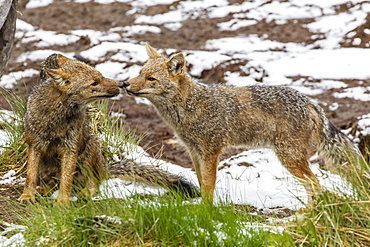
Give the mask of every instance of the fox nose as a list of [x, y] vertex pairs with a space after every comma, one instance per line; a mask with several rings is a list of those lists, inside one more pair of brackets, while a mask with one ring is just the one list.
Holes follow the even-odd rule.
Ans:
[[130, 84], [130, 83], [126, 81], [122, 82], [120, 82], [119, 85], [120, 88], [125, 88], [131, 85]]

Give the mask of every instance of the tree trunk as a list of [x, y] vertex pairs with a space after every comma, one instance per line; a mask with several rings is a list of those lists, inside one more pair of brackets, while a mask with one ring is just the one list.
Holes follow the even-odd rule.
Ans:
[[0, 33], [0, 77], [2, 76], [7, 65], [12, 51], [16, 26], [17, 12], [16, 7], [16, 0], [0, 0], [0, 28], [1, 26]]

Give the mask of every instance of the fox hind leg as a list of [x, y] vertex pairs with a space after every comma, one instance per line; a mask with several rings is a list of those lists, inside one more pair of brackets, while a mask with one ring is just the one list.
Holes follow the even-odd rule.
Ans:
[[75, 147], [67, 148], [63, 149], [61, 153], [61, 159], [60, 163], [61, 167], [61, 175], [59, 191], [57, 202], [60, 205], [68, 205], [71, 195], [72, 191], [72, 187], [76, 171], [77, 163], [78, 152], [76, 146]]
[[296, 152], [287, 154], [286, 150], [282, 152], [276, 151], [278, 157], [282, 164], [291, 174], [302, 182], [304, 187], [309, 196], [309, 202], [314, 194], [314, 187], [319, 185], [319, 182], [316, 176], [314, 175], [309, 166], [308, 159], [305, 155], [297, 155], [297, 153], [302, 154], [304, 152]]
[[90, 197], [94, 195], [98, 190], [98, 188], [101, 182], [102, 181], [107, 178], [105, 166], [105, 160], [103, 155], [101, 151], [101, 147], [99, 139], [94, 135], [92, 135], [87, 142], [84, 152], [80, 155], [80, 159], [79, 163], [85, 166], [80, 169], [84, 178], [85, 184], [84, 184], [80, 194], [85, 197]]

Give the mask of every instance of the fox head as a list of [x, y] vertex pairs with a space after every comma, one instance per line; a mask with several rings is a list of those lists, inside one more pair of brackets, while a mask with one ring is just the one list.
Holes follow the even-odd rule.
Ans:
[[[92, 67], [82, 62], [68, 58], [60, 54], [53, 54], [47, 58], [43, 64], [44, 65], [42, 69], [51, 79], [52, 84], [59, 92], [67, 97], [71, 100], [81, 103], [90, 103], [101, 98], [106, 98], [115, 96], [120, 93], [120, 87], [123, 88], [122, 84], [114, 80], [103, 77], [101, 73]], [[46, 65], [53, 65], [52, 68], [47, 68]]]
[[131, 79], [123, 85], [126, 89], [127, 93], [130, 95], [147, 98], [151, 101], [162, 98], [170, 98], [177, 94], [182, 87], [185, 86], [188, 76], [186, 72], [186, 61], [184, 56], [181, 52], [168, 59], [160, 55], [150, 46], [146, 43], [146, 48], [149, 59], [140, 71], [139, 76]]

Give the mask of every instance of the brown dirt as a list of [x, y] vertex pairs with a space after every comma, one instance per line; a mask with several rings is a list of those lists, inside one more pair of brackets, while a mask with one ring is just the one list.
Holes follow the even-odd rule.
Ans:
[[[161, 25], [157, 26], [163, 31], [158, 34], [149, 32], [142, 35], [136, 34], [127, 38], [142, 42], [149, 42], [153, 47], [162, 48], [171, 48], [179, 50], [198, 50], [202, 48], [207, 40], [212, 39], [242, 35], [255, 34], [259, 36], [266, 35], [271, 39], [282, 42], [313, 43], [320, 35], [315, 36], [303, 25], [313, 21], [309, 19], [293, 20], [281, 25], [271, 22], [262, 21], [253, 26], [242, 28], [236, 31], [220, 31], [215, 24], [230, 20], [231, 16], [211, 19], [205, 13], [198, 18], [185, 20], [182, 27], [176, 31], [172, 31]], [[26, 21], [36, 27], [60, 33], [65, 33], [70, 30], [87, 29], [107, 31], [111, 28], [132, 25], [134, 19], [134, 15], [125, 15], [127, 11], [131, 8], [129, 4], [123, 3], [117, 3], [102, 5], [94, 2], [80, 3], [57, 1], [48, 6], [32, 9], [20, 9], [19, 19]], [[127, 128], [136, 129], [137, 138], [144, 136], [140, 143], [153, 156], [161, 154], [163, 159], [185, 167], [191, 167], [191, 162], [185, 150], [175, 139], [173, 132], [156, 113], [153, 107], [143, 104], [137, 104], [132, 97], [125, 96], [115, 103], [115, 109], [123, 112], [126, 116]], [[332, 93], [336, 90], [331, 90], [321, 95], [315, 96], [323, 107], [331, 121], [339, 128], [347, 128], [352, 125], [357, 117], [370, 112], [370, 104], [351, 99], [343, 99], [333, 98]], [[40, 49], [29, 43], [22, 43], [20, 39], [16, 39], [12, 56], [5, 73], [31, 68], [39, 70], [41, 61], [26, 61], [26, 63], [16, 63], [15, 58], [28, 51]], [[1, 185], [0, 196], [0, 220], [15, 221], [16, 217], [12, 216], [3, 211], [8, 209], [8, 199], [13, 200], [19, 196], [20, 187]], [[229, 64], [223, 63], [209, 71], [204, 71], [199, 79], [207, 82], [224, 83], [224, 72], [229, 71], [239, 71], [240, 63]], [[59, 46], [47, 47], [64, 52], [73, 52], [78, 53], [92, 46], [89, 37], [84, 37], [73, 44], [66, 46]], [[30, 91], [37, 81], [37, 76], [25, 78], [12, 90], [17, 94], [27, 96]], [[142, 14], [153, 15], [166, 12], [173, 6], [179, 3], [179, 1], [171, 5], [160, 5], [147, 8]], [[343, 106], [332, 113], [327, 107], [336, 101]], [[10, 109], [4, 99], [0, 96], [0, 108]], [[369, 26], [356, 28], [356, 37], [362, 35], [364, 29]], [[351, 40], [344, 40], [343, 46], [351, 46]], [[224, 158], [237, 152], [233, 150], [222, 157]], [[239, 0], [230, 0], [231, 4], [243, 2]], [[349, 80], [347, 82], [355, 85], [359, 81]], [[366, 80], [363, 85], [370, 86], [370, 80]], [[90, 61], [94, 65], [105, 61]]]

